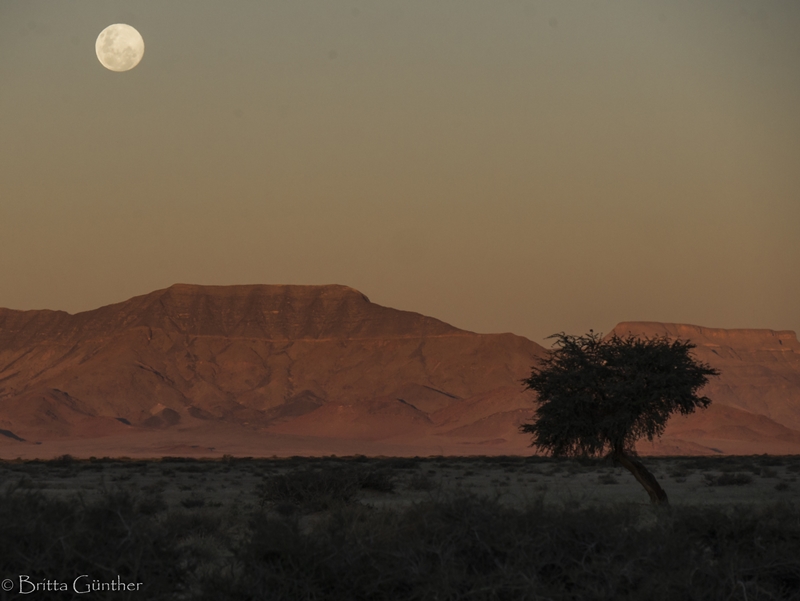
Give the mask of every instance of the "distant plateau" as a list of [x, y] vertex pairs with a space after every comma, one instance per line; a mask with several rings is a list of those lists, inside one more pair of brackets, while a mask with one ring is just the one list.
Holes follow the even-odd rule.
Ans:
[[[515, 334], [476, 334], [423, 315], [376, 305], [362, 293], [344, 286], [200, 286], [179, 284], [119, 303], [72, 315], [61, 311], [0, 309], [0, 454], [1, 458], [99, 457], [356, 455], [530, 455], [529, 438], [517, 429], [533, 415], [535, 396], [520, 383], [547, 349]], [[662, 439], [639, 443], [638, 452], [649, 455], [800, 454], [800, 344], [794, 331], [714, 329], [693, 325], [626, 321], [615, 326], [613, 333], [688, 339], [697, 345], [693, 355], [721, 371], [700, 393], [712, 398], [712, 406], [687, 417], [673, 417]]]

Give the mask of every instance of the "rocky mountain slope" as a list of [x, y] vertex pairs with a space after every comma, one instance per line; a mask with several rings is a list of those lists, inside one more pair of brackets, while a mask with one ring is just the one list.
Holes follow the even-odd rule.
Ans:
[[675, 417], [669, 425], [664, 437], [702, 444], [715, 449], [724, 447], [727, 452], [749, 453], [770, 452], [800, 453], [800, 380], [800, 343], [795, 332], [760, 329], [716, 329], [684, 324], [669, 324], [650, 322], [624, 322], [616, 326], [612, 332], [621, 336], [630, 335], [649, 337], [660, 336], [690, 340], [696, 345], [692, 355], [722, 372], [700, 392], [714, 401], [709, 409], [684, 418]]
[[314, 419], [322, 419], [334, 402], [349, 404], [356, 413], [374, 416], [368, 438], [381, 438], [377, 421], [389, 421], [393, 432], [408, 418], [410, 428], [429, 423], [428, 414], [481, 392], [519, 383], [544, 348], [513, 334], [483, 335], [460, 330], [436, 319], [371, 303], [363, 294], [342, 286], [244, 286], [216, 287], [179, 285], [77, 315], [54, 311], [0, 311], [0, 427], [22, 438], [70, 437], [119, 432], [119, 428], [181, 429], [203, 421], [232, 423], [253, 428], [279, 427], [319, 410]]
[[[74, 316], [60, 311], [14, 311], [0, 308], [0, 456], [95, 455], [224, 454], [266, 455], [305, 454], [466, 454], [529, 453], [527, 438], [518, 432], [518, 425], [532, 416], [534, 398], [519, 382], [546, 350], [530, 340], [511, 334], [478, 334], [461, 330], [433, 318], [376, 305], [358, 291], [342, 286], [175, 286]], [[614, 332], [689, 338], [697, 344], [696, 356], [724, 372], [703, 391], [714, 400], [711, 410], [672, 421], [663, 440], [639, 448], [648, 453], [800, 452], [800, 346], [794, 333], [763, 330], [717, 330], [676, 324], [622, 323]]]

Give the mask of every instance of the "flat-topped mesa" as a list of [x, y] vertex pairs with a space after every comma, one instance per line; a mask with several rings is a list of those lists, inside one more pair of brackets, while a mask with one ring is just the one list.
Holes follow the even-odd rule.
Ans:
[[113, 335], [135, 328], [147, 328], [191, 336], [217, 336], [277, 340], [341, 338], [393, 338], [407, 336], [439, 336], [469, 334], [439, 320], [412, 312], [396, 310], [371, 303], [365, 295], [349, 287], [338, 285], [313, 286], [277, 285], [208, 286], [177, 284], [168, 288], [132, 298], [126, 301], [73, 315], [64, 312], [0, 310], [0, 348], [49, 340], [68, 341]]
[[418, 336], [455, 335], [463, 332], [437, 319], [411, 312], [396, 310], [371, 303], [365, 295], [354, 289], [339, 285], [311, 286], [288, 285], [201, 286], [179, 284], [143, 297], [149, 305], [145, 311], [139, 313], [135, 325], [153, 327], [155, 321], [163, 330], [176, 329], [187, 335], [238, 337], [283, 340], [340, 338], [389, 338], [413, 335]]
[[112, 305], [74, 315], [49, 311], [0, 311], [0, 427], [15, 432], [44, 427], [58, 415], [62, 429], [78, 423], [79, 415], [106, 418], [145, 427], [168, 417], [189, 420], [219, 419], [242, 424], [263, 424], [273, 419], [295, 417], [327, 402], [352, 403], [387, 397], [398, 403], [432, 408], [502, 386], [517, 386], [544, 349], [530, 340], [511, 334], [474, 334], [417, 313], [398, 310], [371, 303], [362, 293], [344, 286], [201, 286], [177, 285]]
[[695, 325], [649, 322], [622, 322], [611, 331], [623, 337], [629, 334], [648, 337], [659, 336], [689, 341], [697, 347], [691, 352], [696, 359], [720, 371], [720, 376], [711, 378], [700, 393], [712, 399], [712, 403], [730, 406], [758, 415], [764, 416], [786, 427], [800, 430], [800, 346], [795, 332], [764, 329], [727, 329], [700, 327]]
[[702, 346], [712, 348], [716, 347], [745, 348], [751, 351], [758, 350], [764, 350], [800, 353], [800, 343], [795, 332], [787, 330], [753, 329], [731, 329], [711, 328], [688, 324], [683, 324], [652, 322], [621, 322], [609, 333], [624, 336], [630, 334], [649, 337], [656, 336], [666, 336], [673, 339], [689, 340], [698, 346]]

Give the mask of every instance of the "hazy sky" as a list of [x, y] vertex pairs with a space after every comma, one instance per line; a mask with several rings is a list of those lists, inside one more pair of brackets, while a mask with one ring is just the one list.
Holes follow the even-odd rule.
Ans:
[[[441, 0], [297, 1], [189, 0], [69, 1], [0, 0], [0, 307], [86, 310], [175, 284], [345, 284], [361, 290], [376, 303], [438, 317], [458, 327], [481, 332], [511, 331], [538, 341], [555, 332], [607, 331], [623, 319], [683, 322], [716, 327], [760, 327], [800, 330], [800, 1], [609, 1]], [[102, 28], [120, 21], [139, 29], [147, 47], [141, 64], [127, 73], [108, 72], [97, 60], [93, 45]]]

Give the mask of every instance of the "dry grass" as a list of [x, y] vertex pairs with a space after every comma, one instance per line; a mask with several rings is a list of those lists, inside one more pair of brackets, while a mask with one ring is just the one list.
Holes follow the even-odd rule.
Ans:
[[[32, 579], [70, 581], [80, 574], [145, 583], [147, 599], [393, 599], [655, 599], [800, 599], [800, 510], [796, 501], [800, 457], [650, 458], [644, 460], [670, 495], [672, 507], [660, 511], [648, 506], [646, 494], [628, 473], [605, 461], [575, 461], [512, 457], [255, 459], [130, 461], [116, 460], [76, 461], [65, 456], [50, 462], [0, 462], [0, 565], [5, 566], [4, 578], [28, 573]], [[143, 598], [141, 594], [113, 592], [107, 599]]]

